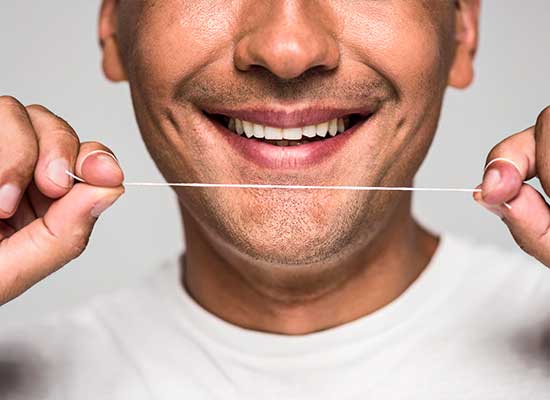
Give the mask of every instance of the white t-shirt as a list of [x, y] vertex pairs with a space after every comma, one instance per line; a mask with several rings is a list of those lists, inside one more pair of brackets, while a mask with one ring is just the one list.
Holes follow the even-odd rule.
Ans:
[[307, 399], [378, 399], [436, 400], [550, 399], [550, 271], [527, 256], [472, 244], [451, 236], [445, 236], [432, 262], [415, 283], [395, 301], [377, 312], [345, 325], [318, 333], [294, 337], [249, 331], [222, 321], [196, 304], [179, 285], [177, 260], [173, 260], [139, 285], [96, 300], [68, 315], [51, 317], [44, 322], [0, 333], [0, 400], [98, 400]]

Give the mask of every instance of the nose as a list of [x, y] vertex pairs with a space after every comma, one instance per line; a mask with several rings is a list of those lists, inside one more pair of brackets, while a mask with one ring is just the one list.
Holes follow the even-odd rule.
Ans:
[[255, 9], [245, 19], [245, 32], [239, 40], [235, 48], [234, 61], [237, 70], [248, 71], [254, 68], [263, 68], [281, 79], [288, 80], [298, 77], [311, 69], [334, 70], [340, 63], [340, 53], [339, 46], [334, 34], [331, 30], [330, 16], [321, 7], [316, 1], [277, 0], [272, 2], [258, 2], [269, 5], [259, 6], [257, 1], [253, 1]]

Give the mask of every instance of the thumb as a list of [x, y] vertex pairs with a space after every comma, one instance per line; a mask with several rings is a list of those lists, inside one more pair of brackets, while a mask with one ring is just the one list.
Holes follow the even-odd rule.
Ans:
[[113, 204], [124, 192], [124, 187], [110, 188], [103, 188], [82, 184], [76, 184], [68, 194], [53, 203], [43, 217], [36, 220], [0, 243], [0, 305], [16, 297], [38, 282], [81, 254], [87, 246], [93, 227], [99, 215]]

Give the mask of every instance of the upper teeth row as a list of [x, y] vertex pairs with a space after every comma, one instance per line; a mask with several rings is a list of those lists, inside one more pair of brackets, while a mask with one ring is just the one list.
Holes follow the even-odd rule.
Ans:
[[238, 119], [230, 118], [228, 128], [240, 135], [244, 134], [249, 138], [254, 138], [270, 140], [300, 140], [304, 137], [309, 138], [313, 138], [317, 136], [325, 138], [327, 134], [334, 136], [345, 131], [349, 123], [348, 119], [340, 118], [334, 119], [323, 123], [301, 127], [293, 128], [277, 128], [253, 123]]

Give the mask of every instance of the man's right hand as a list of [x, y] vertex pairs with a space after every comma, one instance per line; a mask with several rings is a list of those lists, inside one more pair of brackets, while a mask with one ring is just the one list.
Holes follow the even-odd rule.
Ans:
[[[73, 129], [63, 120], [42, 106], [34, 105], [26, 107], [12, 97], [0, 97], [0, 305], [13, 299], [82, 253], [85, 248], [97, 217], [123, 194], [124, 175], [115, 158], [107, 147], [95, 142], [81, 143]], [[85, 179], [87, 183], [74, 185], [73, 179], [66, 174], [66, 169]]]

